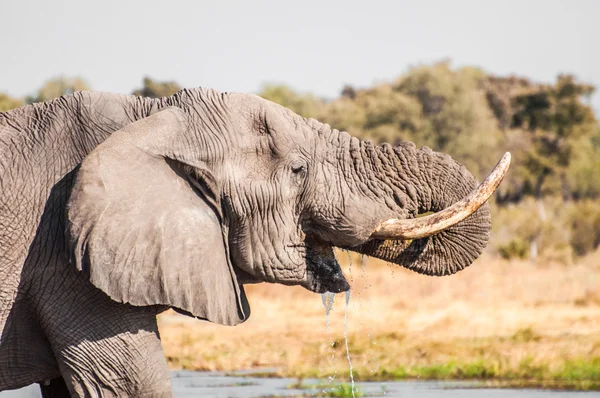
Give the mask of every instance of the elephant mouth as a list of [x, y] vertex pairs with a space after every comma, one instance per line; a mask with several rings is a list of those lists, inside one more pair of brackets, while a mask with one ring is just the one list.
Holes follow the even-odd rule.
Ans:
[[333, 247], [314, 239], [307, 239], [306, 264], [307, 262], [307, 277], [303, 286], [309, 290], [318, 293], [327, 293], [325, 292], [338, 293], [348, 291], [350, 287], [333, 252]]

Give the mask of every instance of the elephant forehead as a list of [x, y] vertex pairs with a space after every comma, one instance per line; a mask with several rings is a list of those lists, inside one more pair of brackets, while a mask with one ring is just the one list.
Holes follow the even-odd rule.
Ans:
[[322, 148], [316, 147], [316, 154], [321, 161], [325, 163], [334, 164], [338, 163], [342, 154], [340, 149], [331, 149], [326, 147]]

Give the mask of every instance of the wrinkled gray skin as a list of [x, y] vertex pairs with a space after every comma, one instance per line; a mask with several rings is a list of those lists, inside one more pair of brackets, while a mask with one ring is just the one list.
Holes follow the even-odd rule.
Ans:
[[252, 95], [222, 93], [193, 88], [162, 99], [82, 92], [0, 114], [0, 390], [16, 388], [37, 382], [46, 396], [75, 395], [79, 396], [170, 395], [168, 372], [157, 329], [156, 314], [170, 307], [188, 315], [227, 325], [239, 324], [250, 315], [242, 284], [264, 282], [300, 285], [314, 292], [344, 291], [349, 288], [333, 255], [332, 246], [342, 247], [399, 264], [422, 274], [450, 275], [469, 265], [486, 245], [490, 227], [490, 211], [486, 205], [464, 221], [435, 236], [406, 243], [368, 239], [380, 222], [390, 218], [411, 218], [422, 212], [439, 211], [463, 197], [477, 185], [474, 176], [447, 156], [409, 144], [375, 146]]

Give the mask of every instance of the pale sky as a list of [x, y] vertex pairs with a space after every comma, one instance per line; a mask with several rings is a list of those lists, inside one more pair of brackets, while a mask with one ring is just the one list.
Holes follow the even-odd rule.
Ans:
[[[94, 90], [128, 93], [140, 85], [146, 75], [158, 80], [174, 80], [184, 87], [205, 86], [225, 91], [256, 92], [264, 82], [283, 82], [298, 90], [329, 98], [336, 97], [345, 83], [361, 87], [380, 81], [392, 80], [413, 65], [449, 58], [455, 66], [477, 66], [498, 75], [518, 74], [542, 82], [553, 82], [559, 73], [574, 73], [579, 79], [600, 86], [600, 1], [588, 0], [416, 1], [380, 1], [370, 0], [320, 1], [304, 0], [295, 2], [280, 0], [251, 1], [105, 0], [86, 1], [80, 0], [0, 0], [0, 91], [15, 96], [33, 94], [47, 79], [59, 75], [84, 77]], [[600, 94], [593, 96], [595, 111], [600, 110]]]

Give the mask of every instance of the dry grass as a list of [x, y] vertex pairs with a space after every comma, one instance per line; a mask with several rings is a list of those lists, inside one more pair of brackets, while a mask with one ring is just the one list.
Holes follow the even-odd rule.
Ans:
[[[573, 265], [533, 265], [527, 262], [509, 262], [484, 256], [472, 266], [454, 276], [441, 278], [426, 277], [376, 261], [360, 267], [360, 258], [352, 255], [352, 266], [348, 265], [349, 253], [338, 253], [352, 287], [352, 295], [348, 309], [348, 330], [350, 353], [356, 376], [361, 379], [416, 377], [435, 378], [458, 378], [529, 379], [538, 382], [567, 372], [576, 379], [600, 379], [600, 251]], [[321, 297], [299, 288], [262, 284], [246, 288], [253, 313], [247, 322], [236, 327], [225, 327], [195, 320], [169, 312], [160, 316], [159, 323], [166, 355], [172, 367], [202, 370], [230, 370], [275, 367], [284, 375], [347, 378], [349, 369], [344, 344], [344, 295], [337, 295], [327, 330]]]

